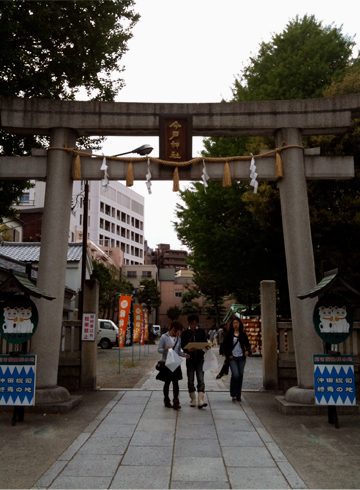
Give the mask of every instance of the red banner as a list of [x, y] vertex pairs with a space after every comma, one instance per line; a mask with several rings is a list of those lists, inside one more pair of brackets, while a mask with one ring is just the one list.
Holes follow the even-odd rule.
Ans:
[[134, 305], [134, 333], [133, 342], [140, 342], [141, 338], [142, 320], [142, 306], [140, 305]]
[[148, 341], [148, 311], [146, 310], [144, 310], [144, 321], [145, 337], [145, 341]]
[[128, 321], [131, 304], [131, 296], [127, 296], [121, 295], [119, 299], [119, 337], [118, 339], [119, 347], [122, 348], [124, 347], [125, 338]]

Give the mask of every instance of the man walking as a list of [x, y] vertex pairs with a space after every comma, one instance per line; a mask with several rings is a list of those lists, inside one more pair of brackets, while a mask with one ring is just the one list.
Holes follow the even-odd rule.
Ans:
[[[198, 396], [198, 408], [201, 409], [207, 406], [207, 403], [204, 403], [204, 395], [205, 389], [203, 365], [204, 363], [204, 350], [195, 348], [187, 349], [183, 348], [190, 342], [207, 342], [206, 334], [203, 329], [196, 329], [199, 322], [199, 317], [196, 315], [189, 315], [188, 320], [189, 328], [184, 331], [181, 336], [181, 346], [186, 354], [186, 362], [188, 382], [188, 389], [191, 401], [190, 402], [191, 408], [196, 406], [195, 375], [196, 372]], [[210, 346], [205, 348], [210, 349]]]

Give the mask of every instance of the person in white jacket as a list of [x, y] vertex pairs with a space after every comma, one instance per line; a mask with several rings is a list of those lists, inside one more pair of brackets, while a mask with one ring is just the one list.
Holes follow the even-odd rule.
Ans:
[[[155, 379], [164, 381], [164, 386], [163, 390], [164, 394], [164, 403], [165, 407], [177, 410], [181, 409], [179, 398], [179, 386], [178, 381], [182, 379], [182, 373], [180, 365], [172, 372], [165, 364], [167, 357], [168, 351], [171, 347], [180, 357], [188, 357], [181, 349], [181, 341], [179, 337], [183, 329], [183, 325], [177, 321], [172, 321], [169, 332], [161, 336], [158, 348], [159, 353], [162, 353], [162, 361], [164, 363]], [[169, 396], [169, 391], [171, 381], [173, 385], [173, 403], [172, 405]]]

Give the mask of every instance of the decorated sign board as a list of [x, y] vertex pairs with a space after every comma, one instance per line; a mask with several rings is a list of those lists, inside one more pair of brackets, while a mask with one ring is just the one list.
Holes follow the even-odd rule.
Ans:
[[315, 393], [315, 402], [317, 405], [340, 406], [355, 406], [356, 402], [353, 355], [334, 356], [325, 354], [313, 355], [314, 369]]
[[133, 342], [140, 342], [141, 338], [141, 333], [143, 320], [142, 311], [142, 306], [140, 305], [136, 305], [135, 303], [134, 308], [134, 325]]
[[35, 405], [35, 391], [36, 369], [36, 355], [25, 355], [19, 354], [18, 356], [0, 355], [0, 405], [15, 406], [31, 406]]
[[121, 295], [119, 299], [119, 348], [123, 348], [126, 343], [126, 338], [128, 326], [129, 316], [131, 305], [131, 296]]
[[160, 115], [160, 159], [175, 162], [180, 162], [187, 161], [192, 159], [192, 116], [188, 115], [172, 114]]
[[38, 325], [38, 313], [35, 303], [23, 295], [20, 296], [15, 296], [1, 303], [0, 304], [0, 335], [8, 342], [12, 344], [21, 344], [27, 342], [33, 335]]
[[343, 342], [348, 338], [352, 331], [353, 327], [354, 312], [353, 310], [342, 296], [333, 294], [329, 294], [323, 296], [317, 303], [315, 306], [313, 316], [313, 322], [317, 333], [324, 342], [331, 344], [338, 344]]

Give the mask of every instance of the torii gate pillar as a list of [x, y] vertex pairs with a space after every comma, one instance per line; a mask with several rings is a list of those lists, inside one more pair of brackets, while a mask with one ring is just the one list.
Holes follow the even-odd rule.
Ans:
[[[313, 310], [316, 303], [316, 298], [301, 301], [297, 296], [311, 289], [316, 285], [316, 281], [311, 232], [303, 150], [299, 148], [292, 148], [282, 152], [283, 170], [283, 177], [279, 182], [281, 209], [287, 268], [288, 281], [296, 363], [297, 369], [298, 386], [288, 390], [285, 396], [286, 401], [297, 403], [314, 403], [313, 376], [313, 370], [312, 353], [322, 351], [321, 339], [316, 334], [312, 319]], [[276, 145], [280, 147], [284, 141], [286, 145], [295, 145], [302, 146], [302, 139], [301, 130], [294, 128], [279, 129], [275, 134]]]
[[[31, 352], [37, 355], [38, 362], [36, 400], [37, 404], [63, 402], [70, 399], [70, 394], [65, 388], [57, 386], [58, 365], [61, 336], [61, 327], [62, 319], [68, 245], [68, 233], [70, 222], [70, 215], [73, 181], [71, 176], [72, 160], [71, 154], [61, 150], [49, 150], [47, 162], [47, 172], [45, 202], [42, 228], [41, 249], [39, 264], [37, 286], [41, 291], [45, 291], [56, 298], [53, 302], [38, 301], [37, 306], [39, 313], [39, 326], [31, 344]], [[50, 146], [63, 148], [65, 143], [69, 149], [75, 147], [77, 134], [74, 130], [65, 128], [53, 128], [50, 134]]]

